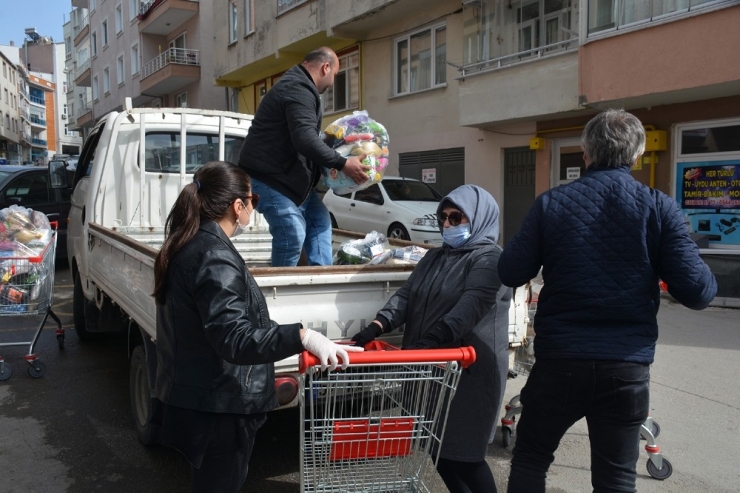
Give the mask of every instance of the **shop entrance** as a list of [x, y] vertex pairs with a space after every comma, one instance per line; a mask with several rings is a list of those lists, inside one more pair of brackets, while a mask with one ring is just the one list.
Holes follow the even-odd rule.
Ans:
[[522, 221], [529, 210], [535, 198], [535, 152], [527, 147], [505, 149], [504, 164], [504, 201], [502, 210], [503, 222], [503, 241], [504, 245], [519, 231]]

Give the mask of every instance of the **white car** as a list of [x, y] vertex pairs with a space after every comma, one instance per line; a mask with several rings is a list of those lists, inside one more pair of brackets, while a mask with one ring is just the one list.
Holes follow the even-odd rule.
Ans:
[[331, 213], [332, 227], [365, 233], [376, 231], [386, 234], [390, 238], [394, 238], [435, 245], [441, 245], [443, 241], [436, 218], [436, 212], [439, 202], [443, 197], [428, 185], [418, 180], [398, 177], [385, 177], [380, 183], [372, 185], [366, 189], [343, 195], [335, 195], [331, 189], [324, 194], [323, 202]]

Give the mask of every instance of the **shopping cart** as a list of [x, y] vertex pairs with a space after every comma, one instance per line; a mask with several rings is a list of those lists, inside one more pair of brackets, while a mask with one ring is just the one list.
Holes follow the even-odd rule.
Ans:
[[476, 360], [473, 347], [431, 350], [400, 350], [377, 340], [365, 346], [365, 353], [350, 353], [350, 366], [345, 370], [321, 372], [315, 357], [307, 352], [302, 353], [300, 366], [303, 394], [300, 399], [301, 431], [301, 491], [309, 493], [430, 492], [435, 473], [433, 460], [442, 444], [448, 411], [462, 371]]
[[[46, 366], [34, 353], [34, 347], [49, 316], [57, 323], [56, 335], [60, 350], [64, 347], [64, 331], [60, 320], [52, 310], [54, 277], [54, 265], [57, 235], [56, 230], [57, 222], [51, 222], [52, 232], [50, 240], [46, 246], [37, 256], [25, 257], [0, 257], [0, 317], [34, 316], [42, 318], [31, 341], [13, 342], [0, 342], [0, 347], [30, 345], [25, 360], [29, 365], [28, 372], [31, 377], [40, 378], [45, 372]], [[0, 355], [0, 382], [9, 379], [12, 374], [12, 369]]]
[[[662, 480], [666, 479], [672, 475], [672, 464], [662, 455], [661, 448], [656, 444], [656, 439], [660, 432], [660, 425], [649, 415], [640, 430], [640, 438], [647, 441], [645, 448], [648, 458], [646, 465], [649, 475], [655, 479]], [[522, 411], [522, 406], [519, 395], [515, 395], [505, 406], [506, 414], [501, 418], [502, 438], [502, 445], [507, 448], [512, 442], [515, 434], [516, 418]], [[514, 365], [509, 374], [512, 379], [519, 375], [528, 375], [531, 371], [534, 361], [531, 341], [526, 345], [516, 351], [514, 361]]]

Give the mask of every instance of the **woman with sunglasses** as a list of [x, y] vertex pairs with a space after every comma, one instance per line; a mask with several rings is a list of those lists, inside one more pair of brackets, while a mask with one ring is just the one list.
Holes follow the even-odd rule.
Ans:
[[449, 413], [441, 451], [438, 455], [437, 470], [451, 492], [491, 493], [497, 491], [492, 474], [485, 460], [486, 450], [502, 404], [508, 368], [508, 312], [512, 293], [510, 288], [503, 286], [497, 275], [497, 263], [502, 250], [497, 244], [499, 232], [499, 208], [493, 197], [482, 188], [472, 185], [464, 185], [454, 190], [441, 201], [437, 210], [438, 223], [444, 240], [443, 247], [429, 250], [415, 268], [404, 286], [394, 294], [372, 323], [352, 339], [360, 346], [405, 324], [403, 349], [474, 346], [477, 356], [476, 362], [463, 373]]
[[197, 170], [192, 183], [184, 187], [167, 218], [165, 226], [166, 239], [156, 258], [154, 296], [157, 303], [157, 363], [153, 423], [159, 427], [159, 442], [184, 454], [191, 466], [193, 491], [238, 492], [245, 481], [256, 432], [265, 421], [267, 412], [277, 407], [273, 363], [306, 349], [320, 358], [323, 368], [335, 369], [340, 357], [345, 368], [349, 361], [347, 353], [355, 348], [338, 346], [319, 333], [303, 328], [301, 324], [278, 325], [270, 319], [264, 297], [229, 238], [245, 231], [259, 197], [251, 191], [250, 178], [244, 170], [230, 163], [213, 161]]

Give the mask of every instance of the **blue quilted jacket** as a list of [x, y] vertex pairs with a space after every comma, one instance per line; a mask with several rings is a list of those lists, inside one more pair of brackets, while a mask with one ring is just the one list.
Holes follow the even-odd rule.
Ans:
[[715, 296], [717, 288], [715, 277], [699, 255], [698, 247], [690, 238], [682, 215], [673, 199], [636, 181], [631, 175], [629, 167], [611, 168], [591, 166], [584, 176], [569, 184], [551, 189], [538, 197], [523, 222], [520, 230], [507, 245], [498, 262], [499, 277], [506, 286], [520, 286], [536, 276], [541, 266], [544, 285], [540, 294], [534, 324], [536, 333], [535, 358], [617, 360], [652, 364], [658, 335], [657, 316], [660, 299], [658, 280], [667, 282], [670, 294], [687, 307], [694, 309], [704, 309]]

